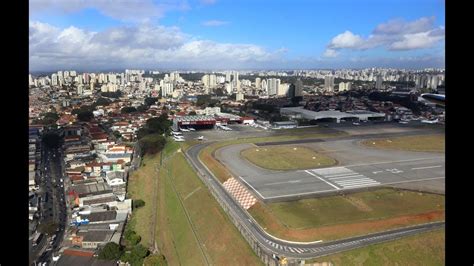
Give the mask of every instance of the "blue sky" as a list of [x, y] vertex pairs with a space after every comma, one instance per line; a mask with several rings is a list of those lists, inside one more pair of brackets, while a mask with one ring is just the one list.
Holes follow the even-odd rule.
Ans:
[[400, 0], [363, 0], [359, 1], [339, 0], [296, 0], [292, 1], [274, 0], [242, 0], [238, 1], [222, 0], [167, 0], [163, 1], [143, 0], [133, 0], [117, 1], [113, 4], [106, 0], [30, 0], [30, 70], [45, 70], [67, 67], [80, 69], [116, 67], [222, 69], [228, 67], [239, 69], [300, 68], [319, 68], [404, 67], [409, 68], [444, 67], [444, 41], [445, 7], [443, 0], [420, 0], [416, 1]]

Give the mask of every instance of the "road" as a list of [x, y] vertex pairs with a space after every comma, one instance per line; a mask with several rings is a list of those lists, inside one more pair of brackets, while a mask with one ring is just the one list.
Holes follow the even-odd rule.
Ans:
[[313, 258], [365, 246], [370, 244], [393, 240], [402, 237], [415, 234], [422, 232], [444, 227], [444, 222], [426, 224], [361, 236], [328, 242], [321, 242], [305, 243], [291, 242], [279, 239], [269, 234], [262, 229], [249, 213], [240, 206], [226, 191], [222, 185], [200, 160], [198, 156], [201, 150], [213, 142], [208, 142], [195, 145], [186, 151], [186, 156], [202, 180], [209, 188], [215, 192], [215, 197], [226, 205], [229, 215], [239, 222], [246, 232], [251, 235], [261, 248], [270, 254], [274, 254], [278, 256], [282, 255], [288, 258], [301, 259]]
[[67, 224], [67, 212], [63, 174], [63, 165], [61, 148], [49, 148], [45, 145], [42, 145], [41, 181], [39, 194], [41, 197], [41, 212], [40, 223], [52, 223], [57, 224], [57, 230], [52, 234], [44, 238], [41, 244], [35, 247], [33, 261], [40, 262], [51, 262], [53, 253], [59, 249], [63, 240]]

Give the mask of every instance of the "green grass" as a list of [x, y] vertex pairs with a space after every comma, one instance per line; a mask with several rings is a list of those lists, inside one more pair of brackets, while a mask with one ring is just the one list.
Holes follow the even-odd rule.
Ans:
[[377, 244], [340, 253], [306, 261], [306, 263], [325, 262], [331, 262], [334, 266], [345, 265], [372, 265], [376, 266], [381, 265], [445, 265], [445, 230], [441, 229], [412, 236], [389, 242]]
[[387, 149], [405, 150], [409, 151], [430, 152], [445, 152], [445, 134], [438, 134], [436, 135], [407, 136], [402, 137], [383, 139], [368, 140], [361, 142], [364, 145], [369, 147]]
[[413, 192], [408, 191], [400, 192], [390, 189], [380, 189], [380, 190], [351, 194], [350, 197], [360, 205], [353, 204], [348, 200], [341, 196], [332, 196], [320, 198], [306, 199], [296, 201], [272, 203], [268, 204], [272, 212], [283, 221], [282, 222], [292, 228], [307, 228], [366, 220], [381, 219], [396, 216], [419, 213], [437, 210], [444, 210], [444, 197], [439, 195]]
[[[223, 183], [231, 176], [227, 169], [214, 158], [212, 154], [216, 150], [225, 146], [236, 144], [265, 142], [284, 141], [305, 139], [316, 138], [331, 138], [343, 136], [348, 134], [345, 132], [338, 132], [328, 133], [327, 130], [323, 130], [311, 128], [311, 130], [306, 129], [302, 132], [306, 134], [282, 135], [267, 137], [262, 137], [242, 138], [225, 141], [220, 141], [212, 144], [208, 146], [201, 151], [199, 155], [200, 158], [219, 180], [219, 181]], [[288, 134], [283, 132], [281, 133]]]
[[384, 188], [379, 190], [355, 193], [345, 196], [332, 196], [321, 198], [306, 199], [295, 201], [263, 204], [259, 202], [250, 208], [249, 212], [262, 227], [269, 233], [277, 237], [294, 241], [300, 241], [333, 240], [352, 236], [361, 235], [412, 225], [444, 220], [445, 214], [444, 195], [439, 195]]
[[317, 153], [311, 149], [299, 146], [270, 146], [268, 147], [256, 147], [247, 149], [241, 152], [241, 155], [250, 162], [260, 167], [273, 170], [292, 170], [314, 168], [331, 166], [336, 164], [336, 160], [324, 155]]
[[[163, 151], [165, 160], [163, 166], [160, 170], [158, 182], [158, 198], [156, 230], [156, 239], [160, 252], [165, 255], [168, 265], [206, 265], [205, 256], [213, 265], [261, 265], [260, 260], [254, 253], [205, 186], [185, 159], [182, 152], [175, 152], [182, 146], [178, 143], [169, 141]], [[142, 243], [150, 243], [153, 217], [152, 201], [153, 189], [153, 178], [157, 176], [154, 171], [155, 163], [160, 163], [160, 155], [144, 157], [145, 165], [135, 172], [129, 180], [129, 190], [132, 198], [140, 198], [146, 200], [146, 205], [136, 211], [133, 218], [134, 228], [142, 237]], [[191, 220], [191, 224], [188, 220], [184, 208], [186, 208]], [[197, 239], [193, 231], [193, 226], [196, 231]], [[180, 202], [180, 198], [185, 207]]]

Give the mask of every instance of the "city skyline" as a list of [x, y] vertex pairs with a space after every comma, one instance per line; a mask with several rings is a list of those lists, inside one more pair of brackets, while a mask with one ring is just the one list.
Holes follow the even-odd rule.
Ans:
[[264, 1], [241, 1], [235, 5], [228, 1], [139, 1], [119, 2], [113, 5], [102, 1], [64, 1], [32, 0], [30, 4], [30, 32], [29, 45], [30, 71], [54, 71], [58, 69], [76, 69], [80, 71], [97, 71], [110, 69], [140, 68], [145, 69], [220, 70], [230, 69], [243, 70], [367, 68], [376, 67], [417, 69], [424, 68], [444, 68], [444, 1], [395, 2], [391, 1], [380, 3], [369, 1], [360, 2], [356, 5], [347, 1], [321, 2], [300, 1], [288, 3], [277, 1], [270, 6]]

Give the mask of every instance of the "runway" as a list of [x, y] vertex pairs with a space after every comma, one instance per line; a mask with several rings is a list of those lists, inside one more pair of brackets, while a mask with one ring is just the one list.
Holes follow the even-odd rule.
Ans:
[[249, 162], [240, 156], [241, 151], [255, 146], [251, 144], [241, 144], [224, 147], [216, 152], [216, 157], [231, 171], [233, 175], [250, 188], [256, 196], [265, 201], [288, 200], [297, 197], [315, 196], [379, 186], [397, 186], [402, 185], [409, 188], [411, 183], [419, 187], [420, 182], [433, 182], [440, 190], [444, 190], [445, 168], [445, 157], [443, 153], [437, 153], [402, 151], [376, 149], [363, 146], [360, 141], [367, 138], [366, 136], [354, 136], [333, 140], [329, 139], [312, 143], [298, 144], [287, 144], [291, 145], [303, 145], [334, 158], [338, 161], [338, 165], [333, 167], [292, 171], [274, 171], [261, 168]]

